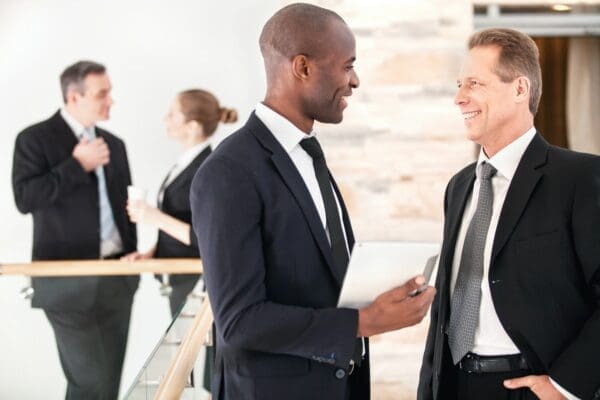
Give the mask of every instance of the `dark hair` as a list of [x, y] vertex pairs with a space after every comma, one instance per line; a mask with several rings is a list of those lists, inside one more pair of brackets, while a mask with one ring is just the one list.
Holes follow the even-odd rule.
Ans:
[[67, 67], [60, 76], [60, 81], [63, 99], [66, 104], [67, 100], [67, 96], [68, 90], [74, 86], [79, 93], [84, 94], [85, 90], [84, 81], [87, 76], [91, 74], [104, 74], [106, 70], [105, 66], [99, 63], [91, 61], [79, 61], [74, 64]]
[[195, 121], [202, 125], [204, 134], [206, 137], [210, 136], [215, 132], [219, 122], [228, 123], [232, 123], [237, 121], [237, 110], [226, 108], [220, 106], [218, 101], [214, 95], [207, 91], [200, 89], [191, 89], [180, 92], [178, 96], [180, 103], [182, 112], [185, 118], [186, 122]]
[[480, 46], [498, 46], [500, 50], [499, 60], [495, 70], [497, 74], [503, 82], [510, 82], [520, 76], [525, 76], [529, 79], [531, 84], [530, 93], [529, 110], [534, 116], [537, 112], [542, 92], [542, 84], [541, 69], [539, 61], [539, 51], [535, 43], [530, 37], [525, 34], [515, 30], [494, 28], [483, 30], [472, 35], [469, 41], [468, 48], [470, 49]]

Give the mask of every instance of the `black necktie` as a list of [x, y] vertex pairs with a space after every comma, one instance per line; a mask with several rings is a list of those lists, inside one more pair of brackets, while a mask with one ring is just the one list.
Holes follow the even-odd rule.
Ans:
[[337, 205], [329, 177], [329, 173], [321, 146], [315, 137], [311, 137], [300, 141], [301, 147], [312, 157], [317, 180], [324, 204], [326, 217], [326, 226], [329, 236], [334, 259], [338, 270], [345, 270], [349, 260], [346, 244]]
[[[326, 225], [330, 240], [334, 261], [339, 269], [346, 269], [348, 264], [349, 259], [344, 235], [336, 201], [329, 177], [329, 173], [321, 146], [315, 137], [301, 140], [300, 145], [312, 158], [316, 176], [324, 204], [326, 217]], [[363, 344], [362, 339], [357, 339], [355, 343], [355, 348], [352, 357], [352, 361], [356, 364], [360, 366], [362, 359]]]

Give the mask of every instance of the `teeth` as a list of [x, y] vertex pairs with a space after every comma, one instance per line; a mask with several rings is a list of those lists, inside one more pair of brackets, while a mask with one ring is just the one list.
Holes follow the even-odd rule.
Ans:
[[473, 118], [481, 113], [480, 111], [473, 111], [475, 112], [471, 112], [463, 113], [463, 116], [465, 120]]

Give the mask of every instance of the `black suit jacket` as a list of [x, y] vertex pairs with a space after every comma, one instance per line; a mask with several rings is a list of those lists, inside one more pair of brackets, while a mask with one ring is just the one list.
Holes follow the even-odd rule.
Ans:
[[[213, 393], [216, 399], [279, 399], [295, 400], [318, 399], [343, 400], [348, 382], [341, 369], [347, 369], [355, 344], [358, 314], [356, 310], [336, 308], [345, 269], [336, 266], [325, 232], [309, 192], [291, 159], [272, 134], [253, 113], [245, 126], [224, 141], [202, 165], [192, 184], [191, 198], [193, 222], [203, 260], [205, 279], [217, 327], [217, 357]], [[369, 399], [368, 360], [350, 376], [353, 399]], [[354, 242], [350, 222], [339, 192], [335, 189], [343, 210], [343, 218], [350, 248]]]
[[[538, 134], [533, 139], [523, 156], [511, 183], [501, 213], [494, 241], [489, 272], [489, 282], [494, 305], [503, 326], [536, 374], [548, 374], [565, 389], [583, 399], [600, 398], [600, 375], [598, 368], [600, 351], [600, 157], [574, 152], [551, 146]], [[446, 191], [444, 237], [436, 286], [438, 293], [432, 306], [431, 321], [421, 372], [418, 396], [420, 400], [445, 399], [440, 390], [444, 366], [449, 364], [445, 331], [449, 315], [451, 267], [457, 238], [466, 202], [471, 192], [475, 176], [475, 164], [471, 164], [451, 178]]]
[[[33, 214], [33, 243], [32, 260], [89, 259], [98, 259], [100, 250], [99, 196], [95, 172], [86, 173], [77, 160], [71, 156], [78, 139], [58, 111], [49, 119], [29, 127], [18, 134], [15, 145], [12, 178], [15, 201], [20, 212]], [[116, 225], [122, 238], [124, 252], [135, 251], [137, 242], [135, 225], [130, 223], [126, 213], [127, 187], [131, 182], [125, 146], [122, 140], [102, 129], [96, 127], [96, 134], [105, 140], [110, 150], [110, 162], [104, 168], [108, 193]], [[32, 278], [35, 293], [31, 306], [60, 311], [87, 310], [94, 306], [99, 283], [105, 278], [95, 277], [76, 277], [70, 278]], [[126, 282], [132, 293], [137, 286], [138, 277], [123, 277], [121, 282]]]
[[[208, 147], [197, 155], [191, 163], [165, 188], [162, 203], [159, 204], [159, 209], [165, 213], [175, 218], [191, 225], [190, 190], [193, 178], [198, 169], [211, 152], [211, 148]], [[188, 246], [159, 229], [158, 238], [155, 255], [156, 258], [199, 258], [200, 254], [198, 248], [197, 238], [193, 229], [190, 228], [190, 245]], [[198, 274], [186, 274], [182, 275], [170, 275], [170, 283], [176, 285], [181, 282], [187, 281], [191, 278], [197, 280]]]

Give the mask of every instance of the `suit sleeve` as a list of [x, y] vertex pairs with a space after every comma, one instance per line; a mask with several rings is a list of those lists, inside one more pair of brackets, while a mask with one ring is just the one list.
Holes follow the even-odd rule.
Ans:
[[[127, 187], [132, 184], [132, 179], [131, 172], [128, 159], [126, 147], [124, 141], [119, 139], [118, 142], [122, 150], [123, 156], [123, 160], [118, 161], [122, 163], [124, 184], [123, 186], [124, 194], [125, 199], [127, 199]], [[133, 251], [137, 249], [137, 231], [135, 223], [131, 222], [126, 212], [125, 203], [123, 203], [118, 207], [121, 207], [119, 212], [123, 213], [125, 220], [128, 225], [128, 232], [129, 248], [126, 249], [126, 251]]]
[[218, 331], [229, 346], [240, 349], [297, 356], [346, 368], [352, 355], [357, 334], [358, 314], [357, 310], [332, 308], [315, 309], [279, 304], [269, 300], [265, 283], [266, 268], [263, 249], [266, 244], [262, 240], [261, 228], [263, 213], [270, 211], [265, 210], [251, 174], [231, 160], [220, 158], [211, 158], [201, 167], [192, 184], [191, 193], [192, 220], [202, 256], [205, 280]]
[[549, 374], [561, 387], [580, 398], [585, 399], [600, 399], [600, 375], [597, 367], [600, 356], [600, 157], [587, 159], [593, 168], [586, 168], [586, 173], [581, 174], [577, 182], [573, 202], [571, 226], [576, 254], [589, 288], [589, 297], [594, 304], [595, 310], [590, 316], [582, 328], [579, 334], [565, 349], [550, 367]]
[[43, 143], [40, 136], [31, 131], [25, 131], [18, 135], [15, 144], [12, 177], [13, 189], [16, 205], [21, 213], [28, 213], [51, 206], [59, 199], [70, 194], [78, 185], [89, 183], [91, 179], [76, 159], [71, 156], [54, 166], [48, 165]]

